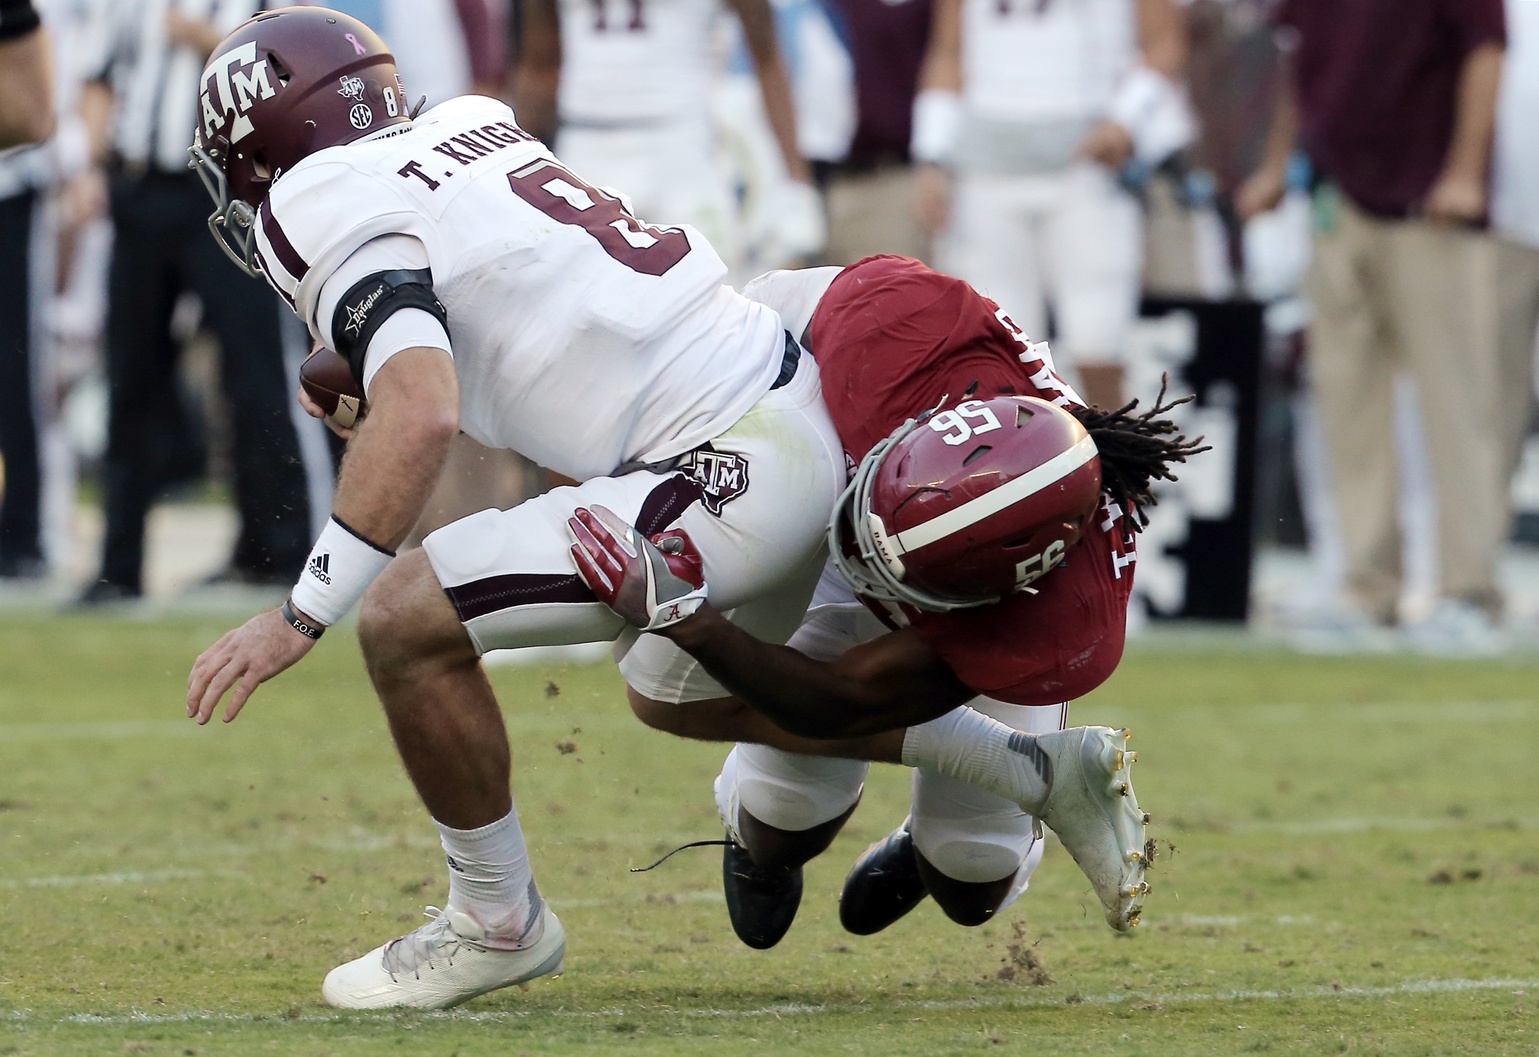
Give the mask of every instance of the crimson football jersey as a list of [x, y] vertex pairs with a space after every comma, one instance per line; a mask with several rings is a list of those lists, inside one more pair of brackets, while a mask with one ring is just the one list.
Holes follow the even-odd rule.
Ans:
[[[911, 259], [883, 256], [864, 259], [841, 272], [826, 291], [811, 319], [809, 342], [819, 364], [825, 400], [853, 465], [906, 420], [945, 402], [1010, 394], [1040, 397], [1065, 407], [1083, 406], [1081, 398], [1055, 370], [1046, 344], [1028, 340], [998, 306], [961, 280], [942, 275]], [[1096, 521], [1060, 565], [1032, 585], [1036, 593], [1021, 593], [984, 607], [939, 613], [868, 602], [886, 620], [908, 624], [968, 687], [988, 696], [1020, 705], [1054, 704], [1083, 696], [1108, 678], [1122, 656], [1135, 550], [1125, 511], [1106, 500]]]

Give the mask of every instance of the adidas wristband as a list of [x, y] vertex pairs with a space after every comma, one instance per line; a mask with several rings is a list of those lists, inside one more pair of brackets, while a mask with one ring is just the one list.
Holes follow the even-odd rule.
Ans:
[[293, 607], [326, 626], [336, 623], [357, 603], [368, 587], [394, 556], [392, 552], [379, 547], [364, 538], [333, 516], [322, 531], [291, 594]]

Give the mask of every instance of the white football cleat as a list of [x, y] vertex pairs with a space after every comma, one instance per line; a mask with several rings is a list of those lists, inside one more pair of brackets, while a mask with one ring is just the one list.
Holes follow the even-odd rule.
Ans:
[[326, 1003], [343, 1009], [370, 1009], [400, 1007], [447, 1009], [483, 994], [545, 976], [559, 976], [563, 970], [565, 934], [561, 923], [546, 903], [541, 910], [538, 939], [530, 946], [516, 951], [484, 946], [484, 929], [471, 917], [456, 911], [427, 908], [433, 921], [355, 960], [334, 968], [326, 977], [321, 990]]
[[1147, 815], [1140, 809], [1132, 788], [1129, 769], [1137, 754], [1125, 750], [1128, 731], [1099, 726], [1077, 727], [1038, 736], [1034, 741], [1051, 762], [1050, 787], [1039, 816], [1054, 832], [1093, 885], [1102, 903], [1107, 923], [1115, 930], [1126, 931], [1139, 923], [1143, 901], [1150, 888], [1144, 879], [1151, 855], [1146, 849]]

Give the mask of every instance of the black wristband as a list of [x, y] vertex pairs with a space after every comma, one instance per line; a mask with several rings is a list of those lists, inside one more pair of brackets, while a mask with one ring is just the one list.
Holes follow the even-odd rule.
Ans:
[[37, 28], [40, 23], [40, 19], [30, 0], [0, 0], [0, 41], [6, 40], [21, 36]]
[[311, 639], [316, 640], [320, 638], [326, 629], [326, 625], [321, 625], [299, 616], [294, 609], [290, 600], [286, 599], [281, 608], [281, 613], [293, 629]]

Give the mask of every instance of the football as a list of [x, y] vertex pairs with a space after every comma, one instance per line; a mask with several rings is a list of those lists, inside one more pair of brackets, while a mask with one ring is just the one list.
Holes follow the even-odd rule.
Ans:
[[326, 414], [327, 420], [342, 428], [352, 428], [364, 415], [364, 394], [354, 378], [346, 360], [329, 348], [318, 346], [304, 361], [300, 370], [301, 384], [305, 392]]

